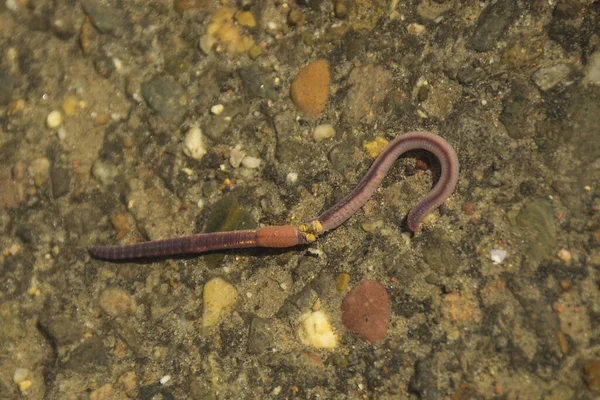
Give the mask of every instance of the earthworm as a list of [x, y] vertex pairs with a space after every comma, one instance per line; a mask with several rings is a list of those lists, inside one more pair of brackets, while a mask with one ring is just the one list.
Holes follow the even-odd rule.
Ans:
[[365, 175], [351, 193], [318, 217], [301, 224], [299, 228], [289, 225], [264, 227], [254, 230], [245, 230], [196, 234], [183, 237], [145, 242], [121, 246], [98, 246], [89, 248], [90, 253], [97, 258], [112, 260], [116, 260], [185, 254], [194, 254], [217, 250], [254, 247], [285, 248], [313, 242], [320, 234], [339, 227], [361, 208], [371, 197], [397, 158], [409, 150], [422, 149], [436, 155], [441, 165], [441, 175], [436, 185], [418, 204], [409, 211], [407, 219], [409, 229], [414, 232], [418, 232], [421, 222], [425, 216], [438, 207], [451, 195], [458, 180], [459, 163], [455, 151], [447, 141], [433, 133], [425, 132], [410, 132], [399, 136], [387, 145], [373, 163]]

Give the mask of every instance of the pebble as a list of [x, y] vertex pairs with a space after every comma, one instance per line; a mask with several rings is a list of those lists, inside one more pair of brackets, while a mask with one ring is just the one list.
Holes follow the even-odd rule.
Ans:
[[583, 367], [584, 373], [584, 379], [590, 390], [594, 392], [600, 392], [600, 359], [593, 359], [595, 360], [590, 360], [585, 363]]
[[564, 64], [559, 64], [550, 67], [540, 68], [532, 77], [534, 82], [539, 89], [543, 91], [547, 91], [551, 89], [566, 78], [571, 73], [571, 69], [568, 65]]
[[271, 331], [272, 321], [258, 317], [254, 317], [251, 322], [248, 337], [248, 343], [247, 350], [248, 354], [260, 354], [269, 349], [272, 344], [272, 336]]
[[70, 171], [66, 168], [60, 167], [53, 165], [51, 172], [51, 179], [53, 194], [54, 199], [61, 197], [68, 193], [70, 188], [71, 178]]
[[258, 168], [261, 164], [262, 160], [260, 158], [249, 156], [247, 156], [243, 158], [242, 162], [242, 166], [246, 168], [253, 169], [254, 169]]
[[56, 129], [62, 124], [63, 120], [61, 112], [57, 110], [54, 110], [49, 113], [46, 119], [46, 124], [48, 128], [52, 129]]
[[248, 28], [252, 28], [256, 27], [256, 21], [254, 15], [249, 11], [238, 11], [235, 15], [236, 20], [239, 25]]
[[338, 342], [337, 337], [326, 315], [323, 311], [308, 311], [300, 316], [299, 321], [300, 325], [298, 329], [298, 336], [303, 344], [317, 348], [327, 348], [331, 349], [337, 347]]
[[506, 250], [498, 249], [492, 249], [490, 253], [490, 258], [494, 264], [499, 264], [503, 262], [507, 255], [507, 251]]
[[300, 71], [291, 84], [290, 95], [292, 102], [305, 114], [310, 118], [314, 118], [323, 112], [327, 103], [330, 89], [330, 72], [329, 63], [323, 59], [319, 59], [309, 64]]
[[153, 110], [165, 121], [177, 124], [182, 120], [187, 110], [188, 98], [183, 88], [177, 83], [164, 78], [156, 78], [141, 85], [141, 91], [144, 98], [152, 110]]
[[107, 185], [113, 182], [114, 179], [117, 175], [117, 168], [113, 165], [98, 158], [94, 162], [92, 166], [92, 176], [98, 181], [104, 185]]
[[115, 239], [117, 241], [121, 240], [130, 230], [130, 226], [129, 221], [126, 215], [122, 213], [113, 214], [110, 220], [112, 225], [116, 232]]
[[193, 159], [197, 160], [201, 160], [207, 151], [205, 145], [202, 131], [198, 124], [194, 124], [189, 130], [186, 134], [183, 144], [183, 153], [187, 156]]
[[106, 288], [101, 294], [99, 298], [99, 306], [107, 315], [114, 317], [121, 317], [135, 313], [137, 307], [135, 299], [125, 291], [119, 288]]
[[246, 154], [242, 149], [241, 151], [241, 145], [238, 144], [231, 150], [230, 155], [229, 161], [230, 165], [234, 168], [238, 168], [241, 165], [242, 161]]
[[391, 315], [391, 308], [389, 296], [384, 286], [375, 280], [364, 280], [356, 286], [344, 297], [341, 308], [343, 324], [351, 331], [359, 335], [362, 339], [371, 343], [375, 344], [381, 341], [386, 337]]
[[212, 106], [210, 110], [213, 115], [218, 115], [222, 114], [224, 110], [224, 106], [222, 104], [218, 104], [213, 106]]
[[350, 280], [350, 275], [346, 273], [343, 273], [339, 274], [336, 280], [336, 289], [337, 291], [341, 291], [345, 290]]
[[295, 172], [291, 172], [286, 175], [286, 182], [289, 184], [295, 184], [298, 180], [298, 173]]
[[569, 263], [572, 257], [571, 253], [567, 250], [566, 249], [562, 249], [557, 253], [557, 257], [566, 263]]
[[589, 84], [600, 85], [600, 50], [597, 50], [590, 56], [587, 63], [584, 71], [584, 75], [583, 82]]
[[203, 290], [203, 312], [202, 321], [203, 327], [212, 327], [218, 325], [226, 314], [232, 311], [234, 306], [237, 302], [238, 296], [237, 290], [230, 284], [222, 279], [217, 277], [212, 279], [205, 284]]
[[217, 40], [214, 36], [207, 34], [203, 35], [202, 35], [199, 41], [199, 47], [202, 51], [203, 52], [208, 55], [211, 51], [215, 44], [216, 44]]
[[[497, 46], [508, 27], [518, 15], [516, 0], [509, 0], [491, 4], [485, 7], [479, 18], [477, 25], [471, 37], [467, 42], [467, 47], [476, 51], [481, 52], [492, 50]], [[452, 4], [450, 1], [446, 4]]]
[[332, 137], [335, 135], [335, 131], [334, 127], [330, 124], [323, 124], [319, 125], [315, 128], [313, 133], [313, 137], [315, 141], [319, 142]]
[[45, 184], [48, 180], [50, 175], [50, 162], [46, 157], [42, 157], [36, 159], [31, 162], [28, 168], [28, 172], [30, 176], [33, 180], [36, 187], [39, 188]]
[[539, 262], [552, 256], [556, 243], [556, 232], [555, 215], [552, 205], [548, 200], [540, 198], [535, 198], [526, 202], [517, 216], [516, 221], [523, 229], [523, 239], [527, 247], [526, 253], [530, 257], [532, 262], [537, 265]]
[[5, 106], [11, 103], [13, 95], [14, 85], [14, 81], [9, 74], [2, 71], [0, 71], [0, 106]]

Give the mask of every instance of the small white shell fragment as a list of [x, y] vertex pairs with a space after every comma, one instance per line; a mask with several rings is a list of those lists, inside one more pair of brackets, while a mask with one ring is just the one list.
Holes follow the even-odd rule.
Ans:
[[169, 380], [170, 382], [171, 377], [170, 375], [166, 375], [162, 377], [159, 382], [160, 382], [161, 385], [165, 385]]
[[219, 104], [212, 106], [210, 112], [215, 115], [219, 115], [224, 111], [224, 107], [222, 104]]
[[185, 137], [183, 145], [183, 151], [185, 155], [191, 158], [196, 160], [200, 160], [206, 154], [206, 150], [203, 137], [202, 131], [199, 126], [196, 124], [190, 128]]
[[495, 264], [499, 264], [503, 262], [507, 255], [507, 254], [506, 250], [497, 249], [493, 249], [492, 251], [491, 249], [490, 257], [493, 263]]
[[242, 166], [246, 168], [253, 169], [257, 169], [260, 165], [262, 160], [260, 158], [249, 156], [247, 156], [243, 158], [242, 162]]
[[62, 121], [63, 121], [61, 112], [57, 110], [53, 110], [55, 111], [50, 112], [47, 117], [46, 122], [47, 127], [51, 129], [55, 129], [59, 127], [62, 123]]
[[330, 124], [321, 124], [316, 127], [313, 133], [313, 137], [315, 141], [319, 142], [332, 137], [335, 135], [335, 131], [334, 127]]
[[230, 165], [234, 168], [238, 168], [242, 162], [242, 161], [246, 155], [246, 153], [242, 150], [241, 149], [241, 145], [237, 144], [231, 151], [229, 161]]

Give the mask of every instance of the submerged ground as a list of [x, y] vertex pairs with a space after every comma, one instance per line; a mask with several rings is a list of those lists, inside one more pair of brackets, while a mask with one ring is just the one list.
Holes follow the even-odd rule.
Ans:
[[[0, 8], [0, 397], [46, 399], [260, 399], [264, 398], [595, 399], [600, 392], [600, 5], [599, 1], [305, 0], [174, 1], [6, 0]], [[201, 232], [301, 222], [315, 216], [349, 192], [365, 173], [382, 142], [410, 130], [432, 130], [455, 146], [461, 165], [459, 183], [452, 197], [428, 219], [418, 235], [410, 235], [402, 219], [439, 177], [439, 163], [425, 152], [413, 152], [398, 160], [374, 198], [345, 224], [311, 245], [288, 250], [243, 250], [205, 256], [115, 263], [92, 259], [85, 247], [100, 244], [122, 244]], [[343, 327], [340, 306], [349, 290], [365, 279], [384, 284], [392, 304], [387, 337], [373, 345]], [[301, 320], [309, 313], [321, 315], [333, 341], [323, 348], [306, 337]]]

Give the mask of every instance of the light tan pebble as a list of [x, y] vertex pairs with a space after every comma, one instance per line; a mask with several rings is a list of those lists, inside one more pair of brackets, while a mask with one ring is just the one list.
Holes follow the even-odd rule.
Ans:
[[249, 11], [239, 11], [235, 14], [235, 18], [238, 23], [239, 24], [244, 27], [248, 28], [252, 28], [256, 27], [256, 21], [253, 14]]
[[117, 288], [108, 288], [102, 292], [99, 298], [99, 306], [108, 316], [119, 317], [134, 314], [137, 307], [135, 299], [124, 290]]
[[13, 376], [13, 381], [15, 384], [19, 384], [29, 378], [31, 374], [30, 370], [26, 368], [16, 368], [14, 373]]
[[50, 162], [46, 157], [42, 157], [32, 161], [28, 168], [28, 172], [30, 176], [33, 180], [36, 187], [40, 188], [42, 186], [48, 181], [49, 177]]
[[72, 96], [67, 96], [64, 100], [61, 106], [62, 109], [66, 116], [73, 116], [77, 113], [79, 104], [79, 99], [78, 101], [77, 97], [70, 95]]
[[361, 224], [361, 228], [366, 232], [372, 232], [383, 227], [384, 225], [383, 221], [381, 220], [376, 220], [378, 221], [373, 221], [365, 222]]
[[137, 384], [137, 379], [136, 374], [134, 371], [130, 371], [123, 374], [120, 378], [119, 376], [118, 382], [123, 385], [125, 392], [131, 397], [133, 396], [131, 396], [136, 388]]
[[206, 154], [206, 150], [202, 131], [199, 126], [196, 124], [190, 128], [185, 137], [183, 145], [183, 151], [185, 155], [193, 159], [197, 160], [201, 160], [204, 155]]
[[410, 23], [412, 24], [409, 24], [407, 29], [408, 33], [415, 36], [419, 36], [423, 34], [425, 31], [425, 26], [420, 24], [414, 23]]
[[330, 124], [321, 124], [316, 127], [313, 133], [313, 137], [315, 141], [319, 142], [332, 137], [335, 135], [335, 131], [334, 127]]
[[323, 311], [318, 311], [310, 312], [310, 311], [301, 315], [299, 319], [299, 327], [297, 333], [300, 340], [303, 344], [317, 348], [327, 348], [331, 349], [337, 347], [338, 342], [337, 337], [326, 315]]
[[17, 254], [21, 249], [21, 247], [19, 244], [15, 243], [8, 249], [8, 253], [13, 256]]
[[106, 384], [101, 387], [97, 389], [90, 393], [89, 399], [92, 400], [103, 400], [114, 399], [115, 397], [116, 392], [112, 385], [110, 384]]
[[210, 110], [213, 115], [220, 115], [224, 111], [224, 107], [222, 104], [218, 104], [213, 106], [212, 105], [211, 110]]
[[295, 184], [298, 180], [298, 174], [295, 172], [291, 172], [286, 175], [286, 182], [289, 184]]
[[203, 292], [203, 310], [202, 323], [203, 327], [212, 327], [218, 325], [222, 320], [224, 316], [232, 311], [238, 299], [238, 294], [236, 289], [232, 285], [220, 278], [213, 278], [204, 285]]
[[52, 129], [56, 129], [62, 124], [63, 120], [61, 112], [57, 110], [53, 110], [55, 111], [50, 112], [47, 117], [46, 120], [46, 124], [48, 128]]
[[208, 55], [211, 51], [215, 44], [216, 44], [217, 40], [215, 37], [209, 34], [202, 35], [199, 41], [199, 47], [203, 53], [207, 54]]
[[557, 257], [566, 263], [569, 263], [572, 257], [571, 253], [567, 250], [566, 249], [562, 249], [557, 253]]
[[117, 169], [115, 166], [98, 158], [95, 161], [92, 166], [92, 176], [98, 181], [104, 185], [107, 185], [113, 182], [114, 178], [118, 175]]
[[241, 149], [241, 145], [238, 144], [231, 150], [230, 155], [229, 161], [230, 165], [234, 168], [238, 168], [241, 165], [242, 161], [246, 155], [246, 153]]
[[260, 158], [249, 156], [247, 156], [243, 158], [242, 162], [242, 166], [246, 168], [253, 169], [254, 169], [258, 168], [261, 164], [262, 160]]

